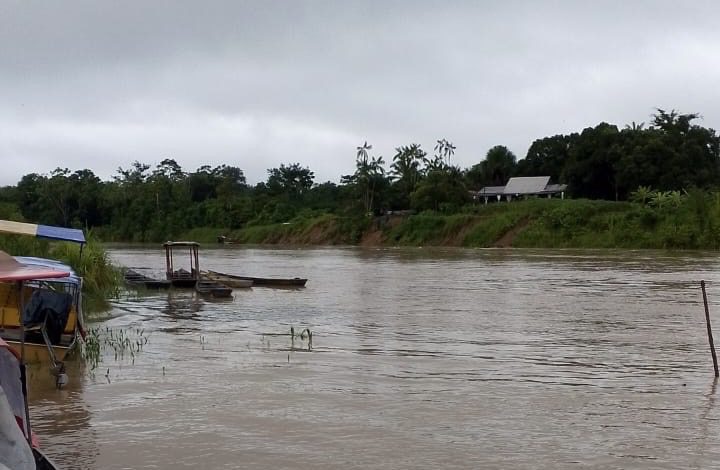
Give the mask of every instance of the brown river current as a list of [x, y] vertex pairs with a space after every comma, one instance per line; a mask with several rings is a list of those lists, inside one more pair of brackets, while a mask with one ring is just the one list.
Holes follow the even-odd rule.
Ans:
[[[201, 267], [247, 275], [309, 278], [306, 289], [236, 289], [232, 301], [207, 301], [181, 290], [130, 294], [114, 302], [109, 318], [93, 326], [131, 333], [140, 330], [147, 341], [141, 352], [116, 358], [111, 348], [96, 371], [72, 370], [69, 385], [57, 392], [44, 369], [31, 371], [31, 411], [42, 448], [65, 469], [339, 469], [418, 469], [711, 468], [720, 466], [720, 408], [707, 341], [699, 280], [705, 278], [717, 328], [720, 333], [720, 257], [714, 253], [420, 249], [259, 249], [216, 247], [201, 249]], [[164, 255], [157, 247], [111, 249], [112, 258], [123, 266], [150, 267], [159, 276], [164, 269]], [[289, 337], [290, 328], [312, 330], [312, 351], [306, 339]]]

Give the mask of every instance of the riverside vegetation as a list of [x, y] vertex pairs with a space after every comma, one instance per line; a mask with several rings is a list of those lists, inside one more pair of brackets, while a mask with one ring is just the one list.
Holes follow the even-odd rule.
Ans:
[[[0, 187], [0, 217], [56, 225], [90, 228], [98, 240], [152, 242], [183, 238], [213, 243], [219, 234], [239, 243], [418, 245], [550, 247], [690, 248], [720, 248], [720, 201], [717, 184], [720, 179], [720, 140], [714, 130], [695, 124], [700, 116], [657, 109], [649, 125], [633, 123], [622, 128], [604, 122], [576, 133], [541, 138], [532, 143], [524, 159], [519, 160], [505, 146], [495, 146], [476, 164], [464, 169], [452, 164], [456, 147], [446, 139], [439, 139], [431, 156], [417, 144], [399, 146], [388, 166], [382, 156], [371, 155], [372, 147], [367, 142], [356, 148], [354, 173], [340, 177], [340, 183], [315, 183], [313, 171], [295, 162], [268, 170], [268, 180], [249, 186], [240, 167], [230, 165], [204, 166], [187, 173], [174, 159], [165, 159], [155, 167], [135, 161], [129, 169], [120, 168], [112, 181], [102, 181], [90, 170], [57, 169], [48, 174], [27, 174], [15, 186]], [[567, 200], [532, 199], [483, 205], [472, 201], [471, 192], [485, 186], [503, 186], [511, 176], [542, 176], [567, 185]], [[81, 269], [91, 270], [106, 263], [101, 257]]]
[[90, 313], [104, 311], [108, 306], [108, 299], [118, 296], [122, 276], [117, 267], [113, 266], [104, 247], [90, 234], [81, 254], [78, 244], [54, 242], [25, 236], [7, 235], [0, 235], [0, 249], [13, 255], [34, 256], [59, 260], [72, 267], [74, 271], [83, 277], [83, 293], [84, 311]]

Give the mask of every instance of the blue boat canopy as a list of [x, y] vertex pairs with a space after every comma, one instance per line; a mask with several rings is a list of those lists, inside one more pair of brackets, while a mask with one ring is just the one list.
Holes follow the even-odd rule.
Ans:
[[20, 234], [56, 240], [73, 242], [81, 244], [87, 243], [82, 230], [44, 225], [2, 220], [0, 220], [0, 232], [15, 234]]

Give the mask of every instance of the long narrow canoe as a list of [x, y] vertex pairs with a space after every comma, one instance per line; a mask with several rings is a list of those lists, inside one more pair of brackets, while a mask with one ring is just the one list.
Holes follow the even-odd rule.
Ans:
[[131, 269], [127, 269], [124, 273], [124, 278], [126, 283], [137, 286], [143, 286], [150, 289], [160, 289], [169, 288], [171, 284], [170, 280], [157, 279], [151, 278], [135, 271]]
[[267, 278], [244, 276], [222, 273], [214, 271], [208, 271], [208, 274], [216, 277], [219, 282], [226, 283], [225, 279], [230, 280], [242, 280], [251, 281], [253, 286], [272, 287], [304, 287], [308, 279], [295, 277], [296, 278]]
[[220, 275], [212, 272], [202, 271], [201, 274], [202, 279], [216, 282], [221, 283], [230, 287], [235, 288], [248, 288], [252, 287], [253, 283], [251, 280], [241, 279], [235, 279], [228, 277], [224, 275]]

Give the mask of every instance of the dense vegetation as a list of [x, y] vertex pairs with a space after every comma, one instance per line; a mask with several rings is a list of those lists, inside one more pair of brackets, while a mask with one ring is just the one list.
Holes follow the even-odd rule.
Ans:
[[33, 256], [59, 260], [71, 266], [77, 274], [83, 277], [83, 289], [86, 311], [91, 312], [104, 309], [108, 298], [117, 296], [121, 278], [119, 270], [112, 265], [106, 251], [98, 241], [91, 235], [82, 250], [82, 255], [78, 244], [53, 242], [46, 240], [26, 236], [4, 235], [0, 237], [0, 250], [16, 255]]
[[[720, 218], [714, 193], [720, 173], [720, 140], [714, 130], [695, 124], [698, 115], [657, 110], [648, 126], [634, 123], [621, 129], [605, 122], [572, 134], [547, 137], [534, 141], [521, 161], [504, 146], [491, 147], [483, 160], [465, 170], [453, 164], [455, 146], [446, 139], [438, 140], [431, 156], [417, 144], [399, 146], [389, 165], [382, 156], [371, 155], [372, 146], [366, 143], [357, 148], [354, 174], [341, 176], [340, 183], [315, 183], [313, 171], [296, 162], [268, 170], [267, 180], [251, 186], [238, 165], [203, 166], [188, 173], [170, 158], [153, 167], [136, 161], [127, 169], [120, 167], [112, 181], [102, 181], [90, 170], [56, 169], [49, 174], [27, 174], [14, 186], [0, 188], [0, 218], [92, 229], [99, 239], [119, 241], [160, 241], [184, 236], [207, 240], [223, 233], [243, 242], [358, 243], [370, 231], [377, 232], [384, 243], [413, 244], [457, 244], [471, 246], [494, 246], [506, 232], [514, 229], [513, 246], [579, 246], [718, 247], [715, 233], [720, 227]], [[511, 176], [550, 176], [555, 183], [567, 183], [569, 198], [612, 201], [532, 201], [483, 207], [473, 203], [470, 191], [489, 185], [503, 186]], [[417, 215], [380, 227], [372, 217], [411, 208]]]

